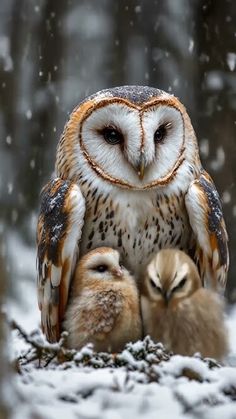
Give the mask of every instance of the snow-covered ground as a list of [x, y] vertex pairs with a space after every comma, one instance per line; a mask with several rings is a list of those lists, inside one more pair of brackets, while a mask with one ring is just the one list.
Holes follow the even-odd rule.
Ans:
[[[102, 368], [94, 368], [94, 366], [85, 366], [81, 361], [83, 354], [78, 353], [72, 361], [56, 365], [52, 362], [45, 368], [38, 368], [38, 364], [29, 363], [21, 366], [21, 374], [17, 374], [14, 380], [19, 399], [15, 413], [14, 419], [26, 419], [30, 418], [45, 419], [118, 419], [129, 418], [162, 419], [193, 418], [214, 419], [236, 419], [236, 306], [228, 312], [227, 318], [230, 340], [230, 353], [224, 365], [219, 367], [213, 362], [202, 360], [199, 356], [191, 357], [173, 356], [166, 360], [152, 363], [153, 354], [138, 360], [132, 351], [142, 350], [144, 344], [140, 343], [135, 345], [131, 352], [126, 349], [121, 356], [127, 365], [118, 367], [114, 365]], [[20, 295], [21, 305], [14, 300], [10, 304], [10, 315], [28, 332], [39, 327], [39, 313], [37, 308], [36, 291], [31, 277], [35, 277], [35, 255], [31, 248], [26, 248], [17, 236], [11, 235], [9, 239], [9, 254], [14, 253], [14, 268], [18, 275], [16, 295]], [[17, 331], [13, 331], [11, 342], [13, 358], [25, 353], [28, 347]], [[161, 358], [162, 350], [161, 345], [159, 350]], [[17, 258], [14, 251], [17, 247]]]

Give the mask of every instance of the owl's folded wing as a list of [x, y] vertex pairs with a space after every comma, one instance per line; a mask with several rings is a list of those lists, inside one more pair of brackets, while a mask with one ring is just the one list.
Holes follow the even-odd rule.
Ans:
[[224, 289], [226, 284], [229, 261], [228, 246], [228, 237], [222, 212], [222, 208], [219, 196], [212, 180], [207, 172], [203, 171], [197, 180], [192, 182], [185, 197], [185, 202], [189, 218], [190, 224], [194, 234], [196, 242], [196, 247], [195, 260], [199, 267], [201, 276], [205, 285], [218, 289]]
[[78, 251], [78, 243], [81, 237], [82, 229], [84, 221], [85, 205], [85, 201], [78, 186], [74, 183], [57, 178], [49, 182], [42, 191], [40, 212], [37, 229], [37, 260], [38, 282], [38, 301], [41, 312], [41, 322], [43, 331], [50, 342], [54, 342], [58, 340], [60, 333], [60, 323], [63, 317], [67, 303], [70, 281], [76, 258]]

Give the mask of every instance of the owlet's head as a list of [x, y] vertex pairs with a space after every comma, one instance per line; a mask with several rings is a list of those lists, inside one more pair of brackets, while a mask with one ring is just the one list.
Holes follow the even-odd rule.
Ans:
[[89, 285], [96, 282], [99, 283], [118, 281], [124, 281], [128, 278], [132, 278], [129, 273], [121, 263], [120, 260], [120, 255], [118, 251], [111, 248], [105, 247], [101, 247], [93, 250], [84, 255], [80, 260], [76, 268], [75, 273], [75, 277], [74, 282], [83, 283], [83, 285]]
[[190, 257], [185, 253], [177, 249], [163, 249], [154, 257], [147, 267], [145, 279], [145, 290], [150, 300], [158, 302], [163, 302], [167, 305], [173, 301], [177, 301], [183, 298], [186, 298], [191, 295], [202, 286], [201, 280], [196, 266]]

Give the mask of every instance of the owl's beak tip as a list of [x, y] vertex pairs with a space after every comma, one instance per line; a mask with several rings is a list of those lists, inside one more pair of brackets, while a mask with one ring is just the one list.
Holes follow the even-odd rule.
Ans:
[[143, 181], [144, 176], [145, 166], [145, 161], [143, 153], [141, 153], [138, 166], [138, 175], [141, 181], [142, 179]]

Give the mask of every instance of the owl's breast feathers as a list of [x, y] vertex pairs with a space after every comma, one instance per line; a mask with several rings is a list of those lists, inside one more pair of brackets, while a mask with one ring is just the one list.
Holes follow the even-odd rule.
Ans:
[[[89, 251], [101, 245], [117, 249], [120, 253], [122, 258], [122, 262], [131, 272], [135, 274], [136, 280], [141, 277], [142, 273], [151, 257], [159, 250], [165, 247], [181, 247], [187, 250], [191, 242], [190, 227], [184, 201], [184, 195], [177, 196], [173, 194], [169, 196], [154, 191], [150, 194], [139, 192], [136, 194], [119, 194], [111, 193], [107, 195], [91, 190], [86, 200], [86, 210], [84, 226], [80, 246], [80, 255], [83, 255]], [[85, 185], [83, 185], [83, 195], [87, 196]]]

